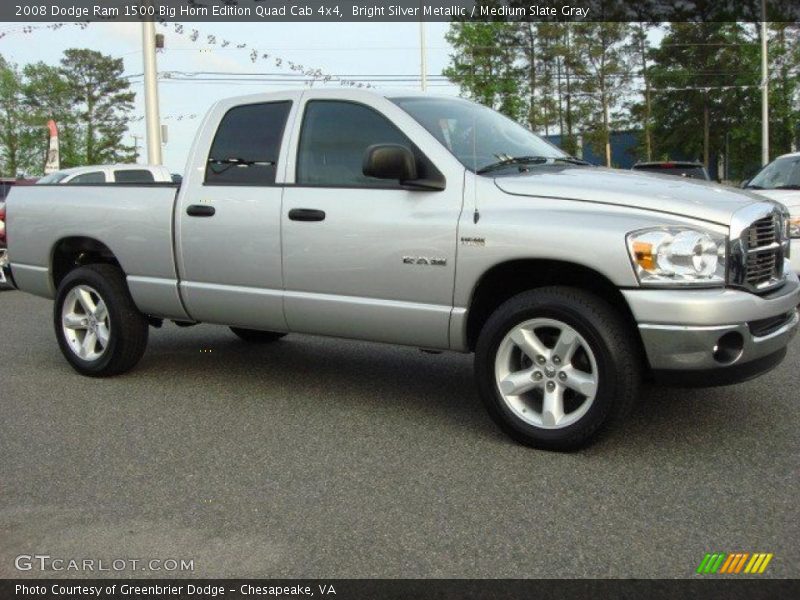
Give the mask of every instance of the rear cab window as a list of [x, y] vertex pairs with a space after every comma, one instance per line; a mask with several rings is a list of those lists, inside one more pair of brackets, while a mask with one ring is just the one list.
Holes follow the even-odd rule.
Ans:
[[291, 101], [279, 101], [238, 106], [229, 110], [222, 119], [213, 141], [207, 163], [205, 175], [205, 185], [271, 186], [275, 184], [276, 171], [282, 139], [291, 106]]
[[151, 183], [155, 181], [153, 174], [151, 171], [144, 169], [127, 169], [123, 170], [114, 170], [114, 178], [116, 183]]
[[74, 185], [89, 184], [106, 183], [106, 177], [104, 172], [98, 171], [94, 171], [92, 172], [84, 173], [76, 176], [66, 183]]

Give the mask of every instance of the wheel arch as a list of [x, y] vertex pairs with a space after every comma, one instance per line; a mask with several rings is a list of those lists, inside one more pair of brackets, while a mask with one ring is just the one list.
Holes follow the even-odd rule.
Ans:
[[580, 264], [566, 261], [546, 259], [515, 259], [496, 264], [482, 274], [473, 289], [468, 307], [465, 332], [468, 351], [474, 351], [481, 330], [492, 313], [503, 303], [517, 294], [529, 290], [547, 286], [559, 285], [573, 287], [590, 292], [605, 300], [620, 313], [626, 322], [630, 325], [639, 345], [643, 348], [636, 321], [625, 298], [617, 286], [606, 276], [594, 269]]
[[57, 290], [61, 282], [68, 273], [79, 267], [90, 264], [109, 264], [122, 270], [121, 264], [112, 250], [105, 244], [98, 239], [87, 236], [72, 236], [62, 238], [55, 243], [51, 251], [50, 268], [50, 276], [53, 289]]

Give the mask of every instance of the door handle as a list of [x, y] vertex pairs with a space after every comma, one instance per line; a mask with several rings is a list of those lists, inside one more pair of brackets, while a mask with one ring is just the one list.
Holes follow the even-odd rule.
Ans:
[[326, 218], [326, 214], [323, 210], [296, 208], [298, 209], [291, 209], [288, 214], [289, 220], [300, 221], [304, 221], [308, 222], [313, 221], [322, 221]]
[[210, 217], [215, 215], [215, 209], [213, 206], [205, 205], [198, 205], [194, 204], [187, 207], [186, 213], [188, 216], [199, 217]]

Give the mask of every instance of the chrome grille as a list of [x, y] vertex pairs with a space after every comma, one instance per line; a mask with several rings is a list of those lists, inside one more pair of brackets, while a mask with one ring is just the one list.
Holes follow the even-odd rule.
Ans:
[[782, 275], [781, 270], [783, 260], [780, 242], [780, 223], [778, 214], [773, 214], [755, 221], [748, 229], [745, 236], [747, 243], [747, 255], [745, 269], [745, 283], [756, 289], [767, 286], [780, 279]]
[[754, 292], [768, 291], [783, 281], [784, 246], [782, 236], [782, 226], [781, 213], [774, 211], [754, 221], [742, 231], [741, 238], [742, 246], [741, 267], [738, 283]]

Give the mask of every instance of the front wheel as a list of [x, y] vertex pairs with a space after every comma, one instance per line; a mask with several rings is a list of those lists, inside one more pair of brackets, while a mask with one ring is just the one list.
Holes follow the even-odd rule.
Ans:
[[499, 307], [484, 326], [478, 340], [475, 359], [476, 378], [484, 403], [495, 422], [510, 436], [521, 443], [550, 450], [573, 450], [585, 445], [612, 420], [628, 412], [637, 396], [641, 374], [641, 362], [631, 328], [608, 303], [586, 291], [563, 287], [548, 287], [521, 293]]
[[123, 273], [116, 267], [104, 264], [97, 264], [78, 268], [69, 273], [60, 284], [54, 305], [54, 323], [56, 335], [62, 353], [74, 369], [81, 374], [94, 377], [118, 375], [132, 369], [144, 354], [148, 340], [149, 326], [147, 319], [137, 309], [129, 293]]

